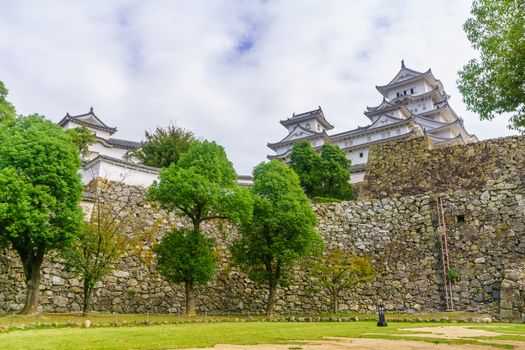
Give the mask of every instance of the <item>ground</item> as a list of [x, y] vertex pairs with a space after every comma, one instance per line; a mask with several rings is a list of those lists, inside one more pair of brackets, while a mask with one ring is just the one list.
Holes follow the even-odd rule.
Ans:
[[[375, 321], [342, 322], [265, 322], [261, 320], [236, 319], [240, 322], [231, 322], [233, 317], [223, 319], [209, 317], [194, 323], [178, 323], [189, 322], [187, 318], [168, 316], [122, 315], [94, 315], [90, 318], [94, 320], [90, 328], [80, 327], [72, 321], [83, 319], [79, 316], [69, 315], [69, 324], [67, 315], [42, 315], [32, 318], [20, 318], [15, 322], [16, 317], [0, 318], [0, 327], [4, 332], [0, 334], [0, 349], [173, 349], [240, 350], [323, 350], [364, 349], [432, 349], [436, 350], [477, 349], [525, 349], [525, 324], [434, 323], [428, 322], [389, 322], [388, 327], [377, 327]], [[112, 321], [118, 327], [100, 321]], [[53, 323], [42, 323], [52, 319]], [[17, 323], [19, 329], [14, 329]], [[137, 321], [143, 325], [136, 325]]]

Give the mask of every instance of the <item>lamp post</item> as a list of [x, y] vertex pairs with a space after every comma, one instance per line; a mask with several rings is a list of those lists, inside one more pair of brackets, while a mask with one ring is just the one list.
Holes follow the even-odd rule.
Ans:
[[385, 317], [385, 312], [384, 305], [380, 304], [382, 305], [378, 305], [378, 315], [379, 319], [377, 325], [379, 327], [386, 327], [387, 325], [387, 323]]

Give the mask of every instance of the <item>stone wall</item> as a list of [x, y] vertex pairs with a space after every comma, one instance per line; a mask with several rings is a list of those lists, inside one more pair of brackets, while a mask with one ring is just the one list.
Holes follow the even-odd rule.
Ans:
[[501, 285], [500, 317], [500, 319], [506, 321], [521, 321], [525, 322], [525, 263], [519, 262], [514, 264], [510, 264], [506, 270]]
[[406, 141], [402, 141], [373, 145], [370, 150], [365, 180], [360, 192], [360, 198], [382, 198], [420, 194], [430, 191], [436, 193], [448, 192], [458, 190], [471, 190], [487, 188], [502, 188], [525, 184], [525, 136], [517, 136], [490, 140], [464, 145], [456, 145], [448, 147], [433, 149], [429, 136], [425, 136]]
[[[475, 184], [470, 187], [467, 182], [451, 183], [446, 192], [440, 193], [443, 203], [449, 241], [450, 265], [460, 270], [461, 278], [453, 287], [454, 302], [457, 310], [481, 310], [491, 312], [494, 316], [507, 315], [509, 304], [514, 314], [519, 314], [523, 295], [519, 290], [521, 283], [512, 280], [516, 266], [525, 266], [525, 187], [523, 183], [523, 164], [512, 163], [523, 157], [523, 137], [488, 142], [478, 149], [490, 149], [492, 156], [478, 156], [482, 166], [494, 164], [483, 176], [488, 178], [483, 184], [474, 178], [476, 166], [456, 164], [461, 175], [454, 179], [466, 179], [469, 172]], [[328, 249], [337, 246], [372, 258], [377, 270], [376, 279], [342, 294], [341, 309], [363, 312], [374, 311], [378, 303], [384, 303], [387, 309], [410, 312], [442, 310], [444, 303], [439, 241], [436, 231], [435, 195], [431, 192], [404, 196], [394, 195], [388, 198], [380, 198], [388, 189], [379, 179], [374, 180], [382, 190], [368, 192], [370, 199], [339, 203], [313, 205], [318, 217], [318, 230], [325, 240]], [[150, 246], [170, 227], [187, 225], [183, 220], [160, 210], [145, 201], [145, 189], [113, 184], [102, 188], [105, 200], [118, 206], [127, 203], [131, 217], [147, 230], [156, 226], [155, 236], [146, 238], [138, 250], [131, 251], [94, 291], [93, 310], [104, 312], [178, 313], [183, 311], [184, 297], [182, 286], [167, 284], [156, 272]], [[227, 247], [236, 232], [234, 227], [215, 222], [204, 226], [205, 233], [216, 238], [219, 261], [215, 278], [205, 286], [198, 287], [198, 311], [211, 314], [264, 312], [266, 289], [254, 283], [231, 263]], [[79, 280], [63, 269], [60, 258], [49, 256], [43, 268], [41, 306], [44, 311], [79, 311], [81, 303], [81, 285]], [[329, 310], [329, 300], [325, 292], [313, 292], [312, 283], [298, 267], [294, 284], [278, 291], [277, 312], [323, 312]], [[6, 250], [0, 257], [0, 313], [21, 309], [24, 298], [23, 274], [17, 256]], [[411, 191], [400, 176], [396, 186], [403, 193]], [[448, 150], [439, 157], [465, 156], [460, 151]], [[419, 156], [422, 161], [435, 151], [424, 148]], [[415, 162], [412, 172], [405, 172], [407, 177], [418, 178], [412, 173], [421, 171]], [[411, 140], [406, 148], [416, 147], [418, 141]], [[498, 167], [510, 173], [513, 178], [497, 171]], [[504, 162], [500, 154], [505, 154], [512, 159]], [[391, 165], [377, 165], [389, 170]]]

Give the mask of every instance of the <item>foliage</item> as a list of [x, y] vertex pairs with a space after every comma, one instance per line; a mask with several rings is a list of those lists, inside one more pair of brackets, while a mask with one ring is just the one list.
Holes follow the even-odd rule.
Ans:
[[188, 281], [192, 281], [203, 284], [210, 280], [213, 276], [215, 271], [216, 259], [214, 252], [214, 239], [203, 236], [200, 232], [189, 229], [178, 229], [176, 228], [164, 235], [159, 244], [154, 247], [154, 250], [157, 255], [157, 267], [161, 275], [167, 280], [174, 283], [179, 283]]
[[276, 295], [276, 289], [278, 285], [286, 285], [291, 278], [290, 272], [294, 265], [315, 252], [315, 248], [322, 246], [322, 239], [315, 231], [316, 217], [309, 205], [306, 196], [302, 190], [297, 176], [289, 166], [276, 160], [266, 163], [262, 163], [254, 169], [254, 209], [252, 221], [244, 223], [241, 227], [240, 237], [234, 241], [231, 247], [234, 260], [254, 281], [267, 284], [269, 288], [267, 308], [267, 314], [271, 317]]
[[340, 248], [336, 248], [323, 255], [321, 258], [313, 261], [308, 265], [308, 272], [310, 276], [314, 278], [317, 283], [328, 292], [332, 300], [332, 313], [338, 313], [338, 299], [341, 292], [359, 283], [372, 280], [375, 275], [375, 270], [369, 257], [361, 257], [344, 252]]
[[312, 200], [317, 203], [337, 203], [341, 202], [341, 200], [336, 198], [324, 197], [316, 197], [318, 196], [314, 197], [313, 196]]
[[449, 268], [447, 272], [448, 277], [451, 282], [451, 283], [455, 283], [459, 281], [460, 279], [460, 270], [456, 268]]
[[298, 176], [301, 184], [307, 196], [310, 198], [314, 196], [314, 188], [318, 180], [318, 171], [321, 162], [319, 156], [308, 141], [303, 141], [294, 143], [289, 164]]
[[321, 158], [317, 186], [316, 195], [326, 197], [330, 197], [340, 199], [348, 199], [352, 198], [352, 189], [350, 183], [350, 175], [348, 169], [351, 165], [351, 161], [346, 156], [339, 146], [334, 144], [324, 144], [322, 148]]
[[474, 0], [471, 11], [472, 17], [465, 22], [464, 29], [473, 47], [480, 51], [480, 59], [473, 59], [468, 62], [459, 73], [459, 89], [463, 95], [463, 99], [469, 109], [480, 114], [481, 120], [492, 120], [497, 115], [504, 113], [511, 113], [509, 124], [510, 128], [525, 132], [525, 0]]
[[[182, 155], [176, 164], [172, 164], [167, 168], [162, 169], [159, 182], [155, 181], [148, 191], [149, 200], [156, 202], [165, 210], [172, 211], [191, 220], [194, 234], [187, 237], [189, 238], [199, 239], [201, 222], [212, 220], [228, 220], [234, 223], [250, 220], [252, 214], [253, 200], [248, 190], [237, 185], [237, 176], [222, 147], [213, 142], [203, 141], [193, 141], [187, 152]], [[193, 294], [193, 282], [205, 283], [203, 279], [196, 280], [188, 279], [184, 281], [186, 290], [186, 313], [190, 315], [195, 314], [195, 308]], [[204, 245], [203, 249], [208, 246]]]
[[67, 135], [56, 125], [38, 116], [16, 118], [14, 121], [0, 125], [0, 241], [10, 243], [20, 256], [24, 269], [27, 288], [27, 298], [23, 313], [34, 313], [37, 309], [40, 268], [44, 257], [48, 251], [64, 247], [78, 234], [81, 228], [82, 214], [79, 204], [82, 194], [82, 186], [78, 172], [80, 161], [78, 151]]
[[324, 144], [320, 155], [316, 153], [311, 144], [307, 140], [294, 144], [290, 159], [290, 165], [299, 177], [302, 186], [309, 198], [316, 197], [332, 198], [337, 199], [344, 200], [352, 198], [352, 189], [350, 183], [350, 176], [348, 169], [351, 163], [347, 158], [345, 154], [337, 145], [331, 144]]
[[[65, 260], [66, 269], [71, 271], [83, 280], [83, 315], [89, 313], [92, 293], [94, 287], [97, 282], [101, 281], [104, 276], [115, 269], [115, 265], [125, 254], [134, 249], [139, 245], [147, 233], [142, 227], [142, 223], [134, 220], [131, 213], [135, 205], [129, 196], [125, 202], [118, 205], [104, 202], [99, 189], [88, 219], [84, 224], [83, 229], [80, 234], [76, 236], [71, 246], [63, 250], [62, 255]], [[103, 185], [112, 186], [105, 183]]]
[[96, 136], [87, 128], [84, 126], [79, 127], [67, 129], [66, 132], [70, 137], [72, 141], [77, 147], [81, 156], [87, 157], [89, 154], [89, 145], [93, 144], [96, 140]]
[[148, 198], [160, 204], [163, 209], [176, 212], [190, 219], [196, 231], [200, 231], [200, 222], [215, 219], [227, 219], [233, 222], [238, 222], [242, 219], [249, 220], [251, 215], [252, 201], [249, 191], [237, 185], [236, 181], [237, 177], [232, 165], [227, 158], [223, 148], [215, 143], [206, 141], [193, 141], [186, 153], [182, 155], [178, 162], [162, 170], [160, 174], [160, 181], [153, 183], [148, 192]]
[[172, 164], [176, 164], [181, 155], [187, 151], [191, 142], [195, 139], [193, 133], [177, 126], [173, 125], [170, 125], [165, 128], [157, 127], [154, 132], [145, 131], [145, 137], [146, 139], [142, 146], [133, 153], [134, 156], [140, 160], [146, 165], [159, 168], [167, 168]]
[[0, 123], [4, 122], [8, 120], [12, 120], [14, 119], [16, 115], [16, 111], [14, 106], [6, 99], [8, 94], [8, 89], [7, 89], [2, 81], [0, 81]]

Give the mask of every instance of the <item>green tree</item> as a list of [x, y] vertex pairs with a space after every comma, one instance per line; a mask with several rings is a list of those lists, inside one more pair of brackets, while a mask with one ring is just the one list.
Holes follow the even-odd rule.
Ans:
[[352, 188], [350, 182], [350, 175], [348, 170], [351, 164], [351, 162], [346, 156], [343, 150], [338, 145], [330, 144], [324, 144], [322, 148], [321, 158], [316, 177], [317, 181], [314, 187], [315, 196], [333, 198], [346, 200], [352, 198]]
[[331, 299], [331, 310], [334, 314], [338, 313], [338, 301], [341, 292], [357, 284], [372, 280], [375, 276], [375, 269], [369, 257], [361, 257], [344, 252], [339, 247], [324, 254], [320, 259], [314, 260], [308, 264], [308, 274], [314, 279], [314, 283], [327, 291]]
[[14, 119], [16, 115], [16, 111], [13, 105], [6, 99], [8, 94], [8, 89], [7, 89], [2, 81], [0, 81], [0, 123], [5, 121]]
[[186, 303], [186, 314], [190, 315], [194, 315], [196, 309], [193, 289], [195, 283], [204, 284], [212, 278], [215, 272], [216, 262], [216, 257], [214, 253], [214, 240], [205, 236], [201, 233], [192, 229], [180, 229], [174, 228], [173, 230], [164, 235], [159, 244], [154, 247], [154, 251], [157, 256], [157, 267], [161, 275], [168, 281], [174, 283], [184, 283], [185, 287]]
[[474, 0], [472, 6], [471, 13], [473, 17], [469, 18], [464, 25], [464, 29], [473, 47], [480, 51], [480, 59], [473, 59], [468, 62], [459, 73], [458, 87], [469, 110], [479, 113], [481, 120], [491, 120], [501, 113], [510, 113], [509, 127], [525, 133], [525, 0]]
[[[191, 220], [193, 232], [201, 232], [201, 224], [206, 221], [219, 219], [237, 223], [241, 221], [249, 221], [252, 213], [253, 201], [248, 190], [238, 186], [236, 181], [237, 177], [232, 165], [222, 147], [213, 142], [203, 141], [193, 141], [187, 152], [182, 155], [176, 164], [172, 164], [168, 167], [163, 169], [160, 174], [160, 181], [155, 183], [149, 188], [148, 195], [149, 200], [157, 202], [163, 209], [174, 212]], [[193, 299], [193, 286], [187, 290], [186, 298], [187, 302]], [[189, 308], [193, 305], [187, 305], [187, 314], [194, 314], [196, 310]]]
[[96, 142], [96, 137], [93, 132], [84, 126], [80, 127], [67, 129], [66, 132], [70, 137], [72, 141], [77, 147], [79, 151], [81, 156], [87, 157], [89, 154], [89, 146], [95, 142]]
[[311, 144], [307, 141], [302, 141], [294, 144], [290, 159], [290, 165], [297, 174], [305, 192], [309, 198], [318, 197], [341, 199], [343, 200], [352, 198], [352, 189], [350, 183], [350, 175], [348, 169], [352, 162], [346, 158], [345, 154], [337, 145], [331, 144], [324, 144], [320, 155], [316, 153]]
[[90, 311], [93, 288], [97, 282], [101, 281], [103, 277], [115, 269], [116, 263], [130, 251], [134, 250], [149, 233], [143, 229], [143, 223], [136, 220], [132, 214], [135, 208], [136, 204], [131, 196], [119, 204], [106, 202], [103, 192], [111, 192], [118, 191], [119, 184], [101, 180], [97, 180], [96, 184], [89, 184], [94, 188], [95, 200], [91, 209], [88, 213], [89, 217], [84, 223], [83, 229], [74, 239], [71, 246], [63, 250], [62, 255], [65, 260], [66, 269], [77, 275], [83, 281], [83, 315], [87, 315]]
[[16, 120], [0, 125], [0, 240], [11, 245], [20, 257], [24, 269], [27, 291], [23, 314], [31, 314], [37, 312], [41, 266], [45, 256], [51, 250], [63, 248], [81, 230], [82, 214], [79, 204], [82, 194], [82, 186], [78, 172], [80, 165], [79, 153], [69, 137], [57, 126], [39, 116], [19, 117]]
[[193, 133], [182, 128], [171, 125], [165, 128], [157, 127], [154, 132], [145, 131], [145, 137], [146, 139], [141, 147], [135, 151], [133, 155], [140, 160], [146, 165], [159, 168], [165, 168], [178, 161], [179, 157], [188, 150], [188, 147], [195, 138]]
[[290, 166], [297, 174], [301, 184], [307, 196], [311, 199], [314, 195], [314, 189], [319, 180], [319, 171], [321, 160], [320, 156], [316, 153], [309, 141], [302, 141], [294, 144], [290, 158]]
[[269, 289], [266, 312], [270, 318], [275, 306], [277, 287], [281, 285], [286, 285], [291, 279], [292, 268], [301, 261], [315, 252], [317, 247], [322, 247], [322, 239], [315, 230], [316, 216], [310, 207], [306, 196], [300, 186], [299, 178], [288, 165], [273, 159], [271, 162], [258, 165], [254, 170], [254, 208], [253, 219], [241, 226], [240, 237], [233, 242], [231, 249], [235, 261], [255, 282], [267, 284]]

